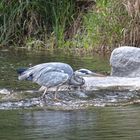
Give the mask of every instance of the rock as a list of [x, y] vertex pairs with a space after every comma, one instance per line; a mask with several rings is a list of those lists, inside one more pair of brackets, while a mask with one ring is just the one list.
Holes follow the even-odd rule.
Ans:
[[84, 109], [89, 108], [93, 106], [108, 106], [127, 105], [131, 104], [140, 103], [140, 78], [138, 77], [133, 78], [125, 77], [115, 77], [111, 76], [101, 77], [95, 77], [91, 76], [93, 77], [84, 77], [85, 81], [85, 85], [84, 85], [80, 88], [75, 88], [71, 87], [71, 88], [67, 85], [60, 86], [58, 95], [57, 96], [60, 100], [56, 102], [54, 100], [54, 94], [53, 94], [56, 89], [54, 88], [49, 88], [49, 93], [45, 96], [45, 100], [41, 98], [42, 93], [32, 90], [34, 91], [25, 90], [27, 91], [14, 91], [9, 95], [2, 95], [0, 99], [0, 110], [3, 109], [16, 109], [23, 108], [28, 109], [26, 108], [38, 109], [42, 108], [46, 110], [46, 109], [57, 110], [67, 110]]
[[[64, 85], [60, 86], [59, 91], [72, 91], [79, 92], [86, 91], [84, 92], [93, 91], [102, 91], [100, 92], [105, 91], [140, 91], [140, 78], [138, 77], [133, 78], [125, 77], [115, 77], [111, 76], [101, 77], [95, 77], [91, 76], [93, 77], [84, 77], [85, 81], [85, 86], [84, 84], [81, 88], [77, 89], [70, 88], [66, 85]], [[48, 91], [55, 91], [55, 88], [49, 88]]]
[[9, 95], [10, 93], [10, 91], [4, 88], [2, 89], [0, 89], [0, 94]]
[[111, 70], [111, 76], [126, 77], [140, 77], [140, 48], [126, 46], [122, 46], [124, 47], [121, 47], [114, 49], [112, 53], [110, 58]]
[[140, 91], [140, 78], [138, 77], [134, 78], [124, 77], [118, 77], [109, 76], [105, 77], [85, 77], [84, 80], [85, 78], [85, 83], [84, 87], [85, 91], [100, 91], [104, 90], [109, 91]]

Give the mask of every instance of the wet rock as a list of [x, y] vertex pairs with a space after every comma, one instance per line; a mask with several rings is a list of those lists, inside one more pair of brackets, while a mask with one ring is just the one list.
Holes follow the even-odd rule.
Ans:
[[[118, 91], [126, 91], [124, 90], [133, 91], [140, 91], [140, 78], [138, 77], [134, 78], [124, 77], [107, 76], [105, 77], [84, 77], [85, 81], [85, 85], [84, 85], [79, 89], [72, 89], [72, 88], [68, 90], [68, 89], [67, 85], [61, 86], [59, 89], [59, 91], [76, 91], [77, 93], [80, 92], [84, 92], [82, 91], [86, 92], [95, 91], [100, 91], [104, 90], [111, 91], [117, 90]], [[55, 91], [55, 89], [51, 88], [50, 87], [49, 91]]]
[[[79, 97], [74, 95], [78, 92], [69, 92], [71, 93], [63, 92], [59, 92], [58, 97], [61, 100], [59, 101], [55, 101], [54, 102], [53, 97], [49, 96], [53, 94], [50, 93], [45, 99], [41, 99], [40, 97], [32, 98], [26, 98], [26, 100], [23, 96], [23, 99], [15, 101], [8, 101], [0, 102], [0, 110], [3, 109], [41, 109], [62, 110], [66, 110], [85, 109], [90, 108], [96, 106], [102, 106], [100, 107], [107, 106], [119, 106], [132, 104], [139, 103], [140, 93], [138, 92], [133, 91], [133, 92], [126, 91], [122, 92], [114, 91], [110, 91], [102, 90], [102, 92], [100, 91], [95, 91], [92, 93], [85, 93], [84, 97], [84, 98]], [[81, 94], [82, 93], [78, 93], [79, 94]], [[15, 96], [17, 95], [15, 94], [14, 94]], [[68, 96], [67, 97], [67, 98], [64, 97]], [[29, 92], [28, 94], [30, 94]], [[86, 95], [86, 99], [85, 97]]]
[[140, 77], [140, 48], [126, 46], [122, 46], [124, 47], [121, 47], [114, 49], [111, 55], [110, 59], [110, 63], [112, 68], [111, 69], [111, 74], [112, 76], [125, 77]]
[[17, 101], [7, 101], [0, 103], [0, 109], [7, 109], [5, 110], [9, 109], [13, 109], [26, 108], [33, 108], [35, 106], [36, 107], [41, 106], [41, 101], [37, 98], [31, 98], [33, 99], [29, 99]]
[[88, 98], [88, 97], [85, 92], [79, 91], [74, 94], [77, 96], [78, 96], [78, 98], [84, 99]]
[[0, 94], [7, 95], [11, 94], [9, 93], [11, 92], [7, 89], [3, 88], [4, 89], [0, 89]]

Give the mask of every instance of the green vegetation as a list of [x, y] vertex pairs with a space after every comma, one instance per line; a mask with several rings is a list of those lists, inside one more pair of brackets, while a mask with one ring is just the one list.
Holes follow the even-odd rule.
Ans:
[[140, 34], [139, 32], [140, 28], [139, 23], [140, 25], [140, 4], [139, 0], [97, 0], [96, 2], [96, 6], [89, 10], [83, 17], [83, 19], [81, 31], [77, 36], [77, 34], [75, 35], [76, 41], [80, 42], [78, 47], [82, 46], [87, 48], [92, 47], [96, 47], [96, 46], [101, 49], [108, 48], [108, 46], [111, 47], [115, 47], [121, 45], [126, 45], [139, 46], [140, 42]]
[[18, 44], [19, 47], [19, 45], [28, 44], [27, 46], [32, 45], [34, 41], [36, 43], [34, 44], [45, 45], [43, 44], [51, 45], [51, 43], [56, 44], [57, 44], [59, 48], [64, 42], [64, 32], [67, 26], [70, 24], [71, 20], [73, 20], [72, 16], [74, 15], [74, 0], [21, 0], [2, 0], [0, 4], [0, 14], [1, 12], [0, 19], [0, 44], [3, 45], [11, 44], [14, 45]]
[[121, 45], [128, 45], [139, 46], [140, 42], [140, 35], [139, 31], [140, 29], [139, 25], [140, 19], [140, 4], [139, 0], [96, 0], [96, 3], [93, 1], [59, 0], [1, 0], [0, 5], [0, 46], [25, 46], [30, 49], [51, 48], [65, 48], [63, 47], [72, 48], [94, 48], [105, 49], [116, 46]]

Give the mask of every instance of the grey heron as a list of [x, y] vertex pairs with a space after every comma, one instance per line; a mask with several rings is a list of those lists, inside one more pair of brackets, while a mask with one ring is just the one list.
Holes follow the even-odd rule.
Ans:
[[56, 87], [56, 89], [54, 99], [56, 99], [57, 92], [60, 86], [65, 84], [77, 86], [81, 86], [84, 85], [85, 82], [83, 78], [79, 76], [75, 73], [74, 72], [71, 66], [65, 63], [57, 62], [52, 62], [48, 63], [44, 63], [36, 65], [32, 67], [27, 68], [21, 68], [17, 70], [18, 75], [19, 73], [18, 79], [21, 80], [30, 80], [35, 83], [39, 84], [41, 86], [45, 87], [44, 93], [42, 95], [43, 98], [47, 92], [48, 89], [52, 87]]

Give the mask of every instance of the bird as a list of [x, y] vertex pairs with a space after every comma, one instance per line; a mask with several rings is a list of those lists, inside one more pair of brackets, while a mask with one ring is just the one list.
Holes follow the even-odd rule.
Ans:
[[19, 80], [28, 80], [38, 84], [43, 87], [45, 87], [45, 89], [41, 97], [44, 98], [46, 93], [47, 93], [49, 88], [54, 87], [56, 87], [55, 95], [54, 96], [54, 100], [57, 100], [57, 95], [56, 97], [59, 87], [62, 85], [68, 85], [81, 86], [85, 84], [85, 82], [84, 78], [75, 73], [72, 67], [68, 64], [60, 62], [49, 62], [47, 63], [37, 64], [37, 65], [27, 68], [19, 68], [17, 69], [18, 77]]
[[102, 77], [106, 76], [105, 75], [97, 73], [88, 69], [82, 68], [77, 70], [76, 69], [75, 74], [83, 77], [86, 76], [92, 76], [96, 77], [97, 76]]

